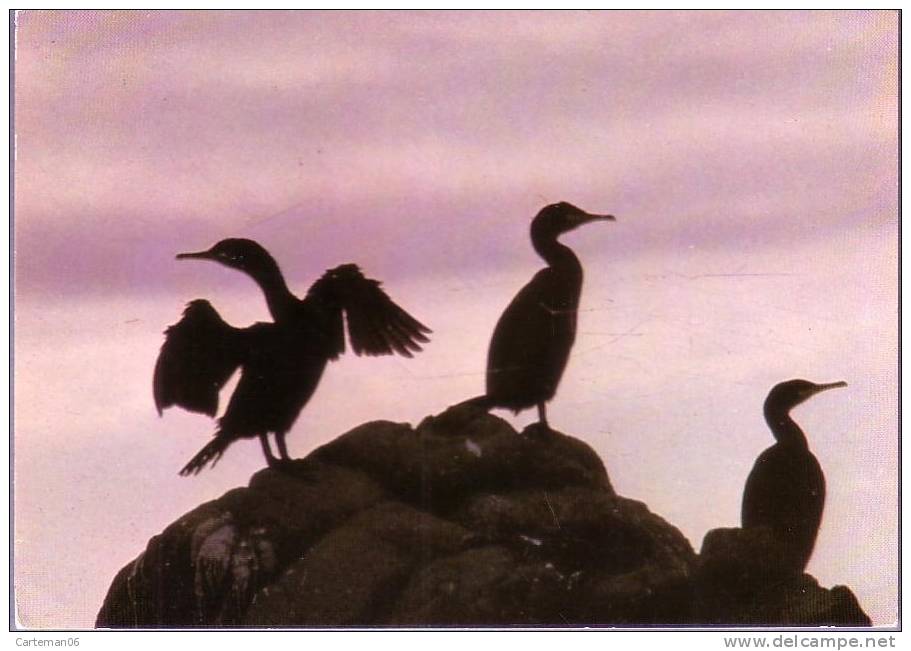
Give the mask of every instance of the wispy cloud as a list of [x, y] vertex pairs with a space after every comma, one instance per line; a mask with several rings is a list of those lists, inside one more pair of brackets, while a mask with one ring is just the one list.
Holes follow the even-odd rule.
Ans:
[[113, 227], [139, 248], [156, 234], [151, 226], [162, 220], [175, 229], [240, 222], [335, 198], [336, 211], [372, 203], [380, 216], [389, 205], [409, 201], [432, 208], [420, 217], [450, 224], [461, 206], [492, 205], [488, 218], [507, 220], [533, 196], [621, 203], [634, 194], [671, 225], [686, 221], [670, 207], [699, 204], [740, 189], [749, 197], [768, 192], [798, 203], [805, 189], [821, 188], [844, 204], [869, 193], [872, 180], [895, 176], [895, 15], [888, 13], [745, 12], [647, 13], [249, 13], [146, 12], [128, 13], [28, 12], [21, 16], [17, 73], [17, 217], [22, 232], [40, 221], [43, 238], [59, 228], [60, 237], [89, 246]]

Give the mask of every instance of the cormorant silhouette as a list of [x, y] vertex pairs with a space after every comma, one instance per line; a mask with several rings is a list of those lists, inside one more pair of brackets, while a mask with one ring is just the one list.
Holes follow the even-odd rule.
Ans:
[[394, 353], [409, 357], [420, 349], [430, 330], [394, 303], [376, 281], [363, 276], [356, 264], [345, 264], [330, 270], [312, 285], [303, 301], [290, 292], [275, 260], [261, 245], [249, 239], [225, 239], [206, 251], [179, 254], [176, 258], [212, 260], [247, 273], [263, 290], [273, 321], [236, 329], [224, 322], [209, 302], [200, 298], [189, 303], [178, 323], [169, 327], [154, 370], [154, 398], [158, 412], [173, 405], [214, 417], [218, 408], [218, 393], [238, 366], [242, 372], [213, 440], [189, 461], [179, 474], [196, 474], [210, 462], [214, 466], [227, 447], [237, 439], [259, 436], [269, 466], [279, 461], [272, 453], [266, 434], [274, 433], [281, 460], [289, 460], [284, 437], [314, 392], [327, 362], [336, 359], [345, 349], [345, 320], [352, 349], [358, 355], [384, 355]]
[[790, 410], [819, 392], [834, 388], [848, 386], [844, 381], [818, 385], [800, 378], [777, 384], [769, 394], [764, 404], [765, 418], [776, 440], [775, 444], [761, 453], [746, 481], [742, 505], [742, 528], [768, 527], [781, 545], [786, 557], [782, 558], [782, 566], [797, 573], [804, 571], [813, 550], [820, 524], [825, 500], [825, 480], [823, 472], [816, 458], [809, 449], [806, 437], [800, 427], [790, 417]]
[[497, 407], [508, 408], [517, 412], [537, 405], [540, 424], [549, 429], [546, 414], [546, 403], [553, 398], [567, 362], [576, 334], [577, 314], [583, 278], [582, 266], [572, 250], [558, 241], [558, 237], [584, 224], [598, 220], [615, 221], [614, 216], [590, 214], [566, 202], [545, 206], [532, 221], [530, 233], [534, 250], [550, 265], [537, 272], [530, 282], [521, 289], [500, 317], [493, 333], [488, 352], [485, 394], [465, 402], [486, 409]]

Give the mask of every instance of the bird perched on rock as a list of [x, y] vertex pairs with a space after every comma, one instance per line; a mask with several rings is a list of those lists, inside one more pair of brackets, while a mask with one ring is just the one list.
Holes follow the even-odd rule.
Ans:
[[533, 248], [547, 263], [515, 297], [501, 316], [494, 330], [488, 352], [485, 394], [465, 402], [486, 409], [500, 407], [520, 411], [537, 405], [540, 423], [547, 428], [546, 403], [553, 398], [565, 368], [575, 339], [578, 309], [583, 278], [581, 263], [571, 249], [558, 241], [558, 237], [582, 225], [595, 221], [615, 221], [614, 216], [591, 214], [565, 202], [545, 206], [532, 221], [530, 232]]
[[273, 321], [238, 329], [224, 322], [209, 302], [200, 298], [189, 303], [180, 321], [169, 327], [155, 367], [153, 384], [155, 404], [159, 412], [173, 405], [214, 417], [218, 408], [218, 393], [238, 367], [242, 373], [212, 441], [188, 462], [179, 474], [196, 474], [210, 462], [213, 466], [231, 443], [241, 438], [259, 437], [269, 466], [279, 461], [272, 453], [267, 435], [273, 432], [281, 460], [289, 460], [285, 437], [304, 405], [312, 397], [327, 363], [345, 351], [345, 321], [352, 350], [358, 355], [384, 355], [396, 353], [410, 358], [427, 341], [430, 330], [393, 302], [376, 281], [365, 277], [355, 264], [345, 264], [330, 270], [314, 283], [303, 300], [291, 294], [275, 260], [260, 244], [248, 239], [225, 239], [206, 251], [179, 254], [177, 258], [215, 261], [248, 274], [263, 290]]
[[780, 544], [784, 555], [780, 562], [790, 571], [802, 572], [812, 554], [819, 528], [825, 500], [825, 478], [817, 459], [809, 449], [805, 434], [790, 416], [790, 411], [811, 397], [825, 390], [847, 386], [844, 381], [818, 385], [800, 378], [775, 385], [764, 403], [765, 418], [776, 440], [775, 444], [761, 453], [746, 481], [742, 505], [742, 527], [746, 529], [762, 527], [768, 528]]

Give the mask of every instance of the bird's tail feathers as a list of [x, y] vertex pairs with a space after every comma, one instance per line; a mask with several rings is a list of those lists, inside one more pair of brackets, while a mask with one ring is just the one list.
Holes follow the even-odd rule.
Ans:
[[229, 437], [217, 436], [200, 450], [183, 468], [179, 474], [183, 476], [196, 475], [211, 462], [211, 466], [214, 467], [232, 441]]

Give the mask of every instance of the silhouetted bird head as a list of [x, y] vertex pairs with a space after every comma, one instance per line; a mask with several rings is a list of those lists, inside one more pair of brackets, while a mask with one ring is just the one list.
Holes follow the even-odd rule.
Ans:
[[779, 413], [786, 413], [819, 392], [834, 388], [846, 387], [847, 383], [843, 381], [825, 384], [817, 384], [801, 379], [793, 379], [776, 385], [770, 392], [765, 402], [766, 411], [773, 411]]
[[584, 224], [594, 221], [615, 221], [615, 217], [611, 215], [591, 214], [567, 202], [562, 202], [545, 206], [534, 219], [531, 227], [533, 232], [554, 237], [570, 231]]
[[270, 270], [277, 266], [273, 258], [263, 247], [253, 240], [241, 238], [228, 238], [220, 241], [206, 251], [177, 254], [176, 259], [202, 259], [216, 261], [226, 266], [240, 270], [253, 275], [263, 271]]

